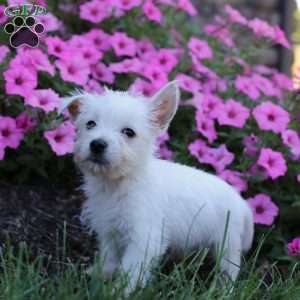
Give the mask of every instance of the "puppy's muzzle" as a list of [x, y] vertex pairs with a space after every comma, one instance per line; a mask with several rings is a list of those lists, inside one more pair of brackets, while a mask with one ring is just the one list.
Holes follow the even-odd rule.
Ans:
[[104, 155], [108, 147], [108, 143], [105, 140], [101, 139], [98, 139], [91, 141], [90, 145], [91, 159], [93, 162], [101, 164], [105, 163], [106, 159], [105, 161]]

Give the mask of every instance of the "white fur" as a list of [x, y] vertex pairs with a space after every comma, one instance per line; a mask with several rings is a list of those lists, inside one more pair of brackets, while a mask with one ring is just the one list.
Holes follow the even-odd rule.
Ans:
[[[143, 285], [149, 277], [152, 264], [168, 250], [184, 254], [191, 250], [209, 247], [216, 253], [221, 246], [224, 236], [227, 216], [229, 212], [229, 220], [221, 265], [221, 269], [235, 281], [238, 274], [242, 253], [250, 249], [253, 237], [253, 224], [252, 213], [246, 203], [234, 189], [218, 177], [190, 167], [158, 159], [154, 156], [155, 140], [160, 131], [166, 129], [177, 108], [179, 97], [178, 89], [176, 83], [170, 83], [152, 99], [147, 99], [124, 92], [107, 91], [100, 95], [85, 94], [74, 96], [68, 103], [75, 99], [81, 98], [80, 113], [75, 121], [78, 133], [74, 158], [84, 175], [84, 189], [87, 199], [83, 209], [83, 219], [89, 222], [91, 227], [98, 235], [101, 253], [104, 263], [103, 271], [108, 275], [120, 268], [130, 273], [131, 288], [135, 287], [143, 269], [141, 280]], [[89, 145], [92, 139], [105, 139], [109, 145], [105, 156], [108, 162], [104, 165], [99, 165], [87, 160], [90, 154]], [[130, 139], [120, 132], [125, 126], [136, 130], [136, 137]], [[98, 124], [95, 128], [87, 130], [84, 125], [90, 120], [94, 120]], [[161, 106], [168, 109], [161, 114]], [[160, 111], [160, 119], [156, 118]]]

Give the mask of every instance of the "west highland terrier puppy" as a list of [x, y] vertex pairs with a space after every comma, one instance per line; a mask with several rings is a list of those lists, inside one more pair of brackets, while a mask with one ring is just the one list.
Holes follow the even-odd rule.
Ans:
[[229, 185], [218, 177], [190, 167], [159, 159], [155, 155], [155, 142], [158, 136], [167, 129], [177, 109], [180, 95], [176, 82], [171, 82], [150, 99], [129, 93], [107, 90], [101, 95], [81, 93], [65, 99], [63, 106], [68, 109], [77, 129], [77, 135], [74, 158], [84, 176], [84, 190], [87, 200], [83, 208], [83, 219], [88, 220], [91, 228], [98, 234], [104, 274], [110, 276], [119, 268], [129, 274], [129, 291], [135, 288], [138, 282], [143, 286], [150, 275], [150, 270], [154, 263], [168, 250], [184, 254], [195, 249], [210, 248], [216, 256], [222, 244], [224, 248], [219, 268], [234, 281], [238, 277], [242, 253], [250, 249], [252, 242], [254, 229], [252, 212], [240, 195]]

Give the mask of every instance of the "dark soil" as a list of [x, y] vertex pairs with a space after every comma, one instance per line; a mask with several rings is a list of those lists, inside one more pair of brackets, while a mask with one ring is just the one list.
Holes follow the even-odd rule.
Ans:
[[96, 249], [95, 237], [90, 234], [86, 228], [80, 223], [80, 210], [85, 197], [79, 192], [72, 192], [60, 190], [47, 186], [14, 186], [4, 183], [0, 183], [0, 248], [3, 252], [8, 245], [13, 247], [17, 251], [24, 242], [29, 249], [30, 255], [34, 257], [40, 255], [45, 257], [48, 265], [54, 266], [61, 261], [68, 261], [74, 263], [90, 264], [95, 255]]

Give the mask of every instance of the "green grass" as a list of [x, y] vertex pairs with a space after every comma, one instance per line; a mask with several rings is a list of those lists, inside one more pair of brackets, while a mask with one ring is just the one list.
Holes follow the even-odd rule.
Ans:
[[[158, 270], [154, 271], [154, 279], [143, 289], [138, 289], [127, 299], [203, 299], [207, 300], [214, 299], [234, 299], [244, 300], [257, 299], [262, 300], [266, 299], [275, 300], [279, 299], [300, 300], [300, 274], [296, 266], [283, 275], [275, 265], [264, 268], [255, 268], [255, 255], [244, 264], [239, 280], [235, 284], [233, 290], [230, 282], [224, 283], [224, 279], [216, 267], [203, 277], [202, 264], [207, 253], [203, 252], [179, 264], [175, 265], [169, 273], [163, 273]], [[113, 280], [103, 280], [100, 269], [91, 275], [86, 275], [85, 266], [68, 262], [68, 257], [60, 261], [39, 256], [33, 259], [25, 246], [14, 255], [11, 247], [8, 247], [1, 256], [0, 283], [0, 299], [11, 300], [27, 299], [34, 300], [39, 299], [46, 300], [50, 299], [61, 300], [78, 300], [93, 299], [97, 300], [114, 299], [125, 299], [124, 290], [126, 283], [126, 277], [120, 275]]]

